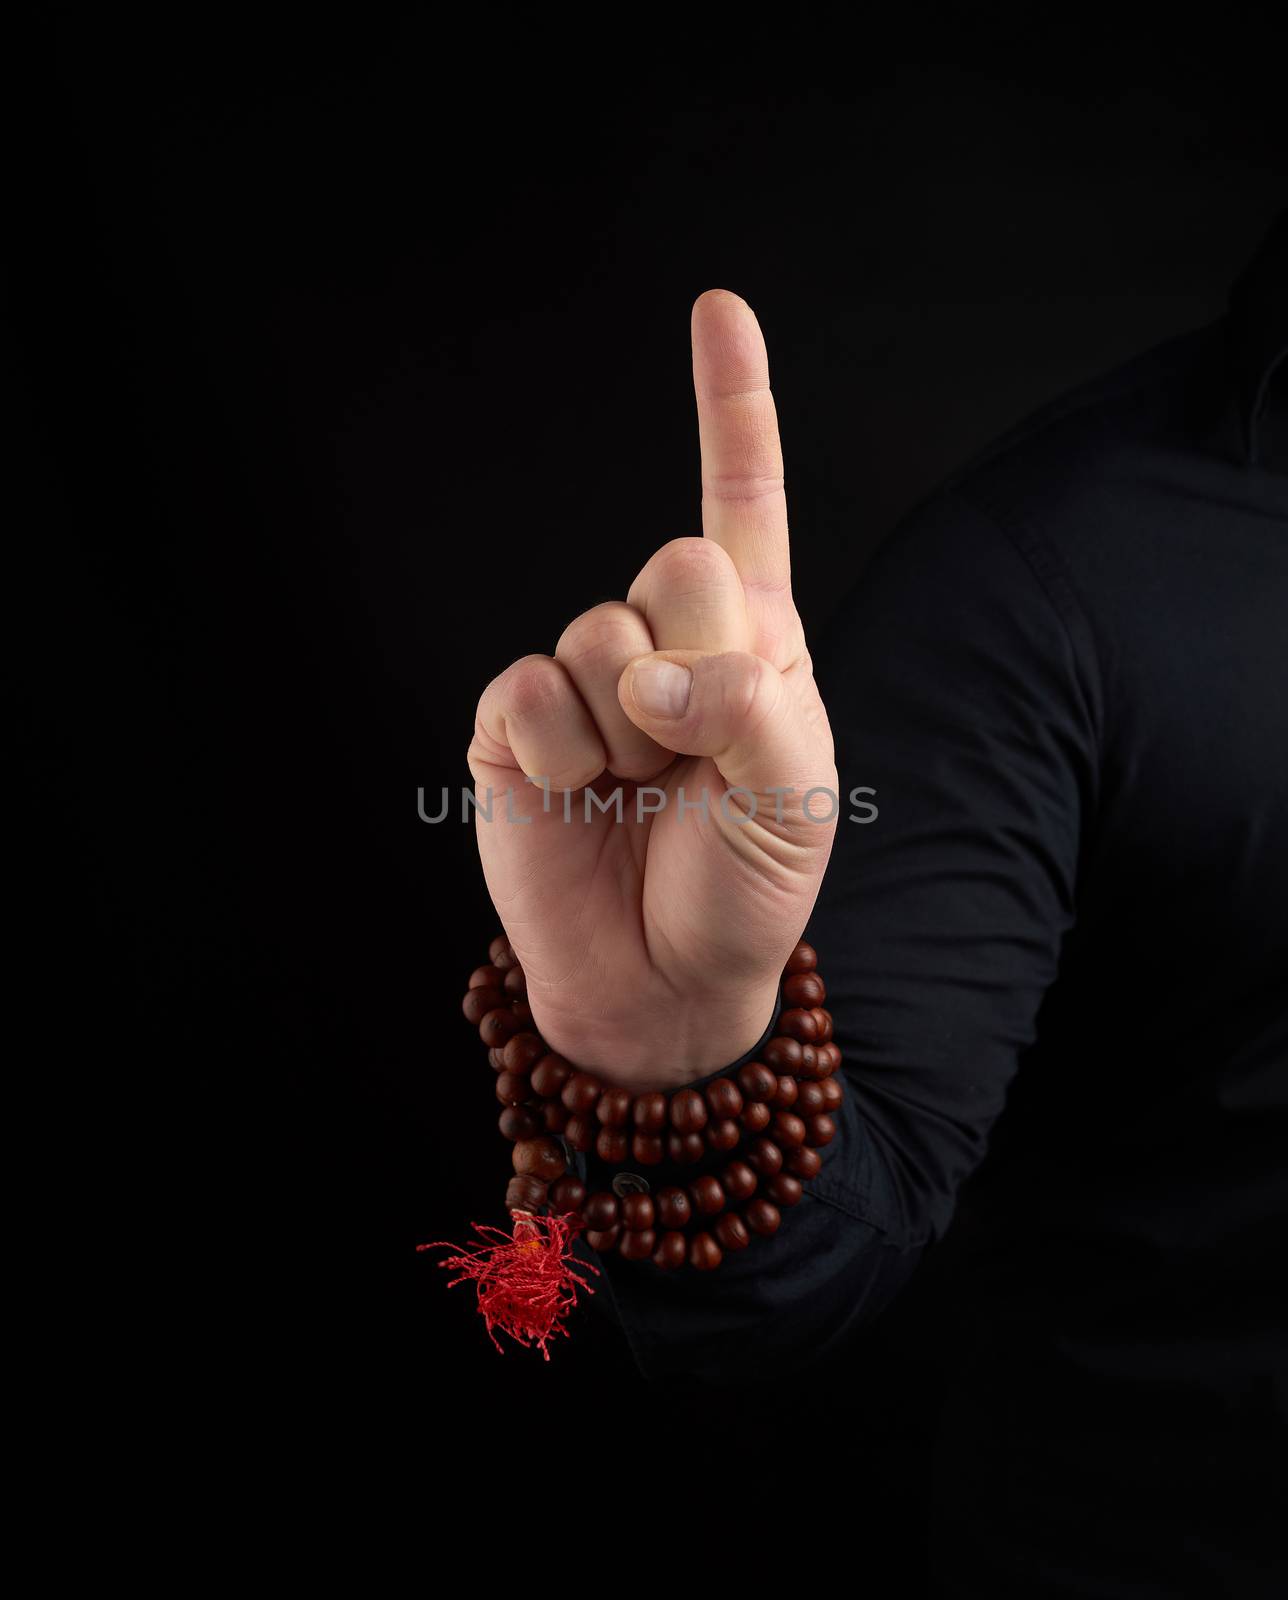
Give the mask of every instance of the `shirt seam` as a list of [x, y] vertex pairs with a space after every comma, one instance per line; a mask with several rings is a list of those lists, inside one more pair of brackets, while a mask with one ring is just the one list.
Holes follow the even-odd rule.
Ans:
[[[1078, 690], [1088, 709], [1094, 735], [1095, 770], [1093, 776], [1097, 794], [1106, 758], [1106, 680], [1093, 624], [1059, 551], [1038, 531], [1021, 518], [1019, 527], [1008, 521], [998, 507], [977, 496], [966, 482], [947, 486], [944, 494], [958, 499], [983, 519], [1019, 556], [1057, 618], [1075, 664], [1075, 680], [1081, 680]], [[1086, 643], [1081, 645], [1069, 613], [1076, 617], [1079, 631], [1085, 631]]]
[[852, 1185], [835, 1179], [825, 1184], [817, 1179], [803, 1192], [803, 1198], [827, 1205], [869, 1228], [886, 1240], [890, 1238], [890, 1230], [868, 1214]]

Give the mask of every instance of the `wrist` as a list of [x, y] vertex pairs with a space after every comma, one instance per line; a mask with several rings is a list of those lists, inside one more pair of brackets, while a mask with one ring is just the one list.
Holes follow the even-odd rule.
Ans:
[[[798, 1205], [824, 1165], [822, 1151], [836, 1138], [844, 1092], [839, 1051], [814, 948], [799, 940], [781, 968], [770, 1022], [746, 1047], [740, 1067], [729, 1053], [744, 1037], [738, 1019], [757, 1016], [754, 996], [769, 1004], [769, 986], [741, 991], [737, 1003], [672, 995], [661, 1009], [673, 1019], [662, 1071], [651, 1057], [638, 1074], [638, 1087], [577, 1066], [533, 1029], [542, 1026], [528, 997], [528, 978], [506, 936], [498, 935], [489, 949], [490, 961], [472, 971], [461, 1011], [478, 1030], [496, 1078], [500, 1132], [514, 1147], [505, 1204], [514, 1224], [510, 1235], [475, 1223], [489, 1245], [442, 1261], [478, 1283], [480, 1312], [522, 1343], [546, 1344], [587, 1282], [582, 1269], [602, 1270], [572, 1247], [581, 1234], [590, 1253], [652, 1264], [658, 1271], [709, 1271], [782, 1227], [784, 1211]], [[626, 1010], [647, 1021], [653, 988]], [[660, 1078], [675, 1085], [670, 1092], [653, 1086]], [[723, 1034], [716, 1031], [723, 1016], [733, 1019]], [[625, 1030], [624, 1039], [639, 1042], [639, 1030]], [[437, 1240], [419, 1249], [455, 1246]]]
[[529, 992], [534, 1027], [553, 1051], [580, 1069], [591, 1072], [608, 1083], [637, 1092], [667, 1092], [700, 1083], [752, 1058], [756, 1049], [770, 1037], [781, 1009], [781, 984], [777, 979], [734, 997], [699, 996], [680, 1005], [673, 1002], [642, 1006], [631, 1018], [561, 1017]]

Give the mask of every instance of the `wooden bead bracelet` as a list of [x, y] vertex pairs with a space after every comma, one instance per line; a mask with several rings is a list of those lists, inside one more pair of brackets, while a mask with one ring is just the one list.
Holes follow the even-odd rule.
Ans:
[[[615, 1088], [551, 1050], [534, 1029], [522, 967], [504, 934], [491, 943], [488, 962], [472, 972], [462, 1006], [466, 1019], [477, 1027], [494, 1071], [500, 1131], [512, 1144], [514, 1174], [505, 1195], [514, 1233], [473, 1225], [488, 1243], [440, 1262], [479, 1284], [479, 1304], [495, 1346], [494, 1325], [524, 1344], [538, 1343], [548, 1360], [547, 1338], [562, 1327], [578, 1286], [594, 1292], [581, 1273], [600, 1269], [574, 1255], [571, 1241], [582, 1232], [590, 1249], [666, 1269], [708, 1271], [781, 1226], [783, 1208], [796, 1205], [823, 1162], [819, 1151], [835, 1138], [843, 1090], [838, 1050], [814, 948], [801, 941], [785, 964], [776, 1029], [751, 1062], [668, 1093]], [[576, 1174], [576, 1152], [617, 1169], [608, 1187], [593, 1189]], [[670, 1164], [656, 1190], [644, 1172]]]

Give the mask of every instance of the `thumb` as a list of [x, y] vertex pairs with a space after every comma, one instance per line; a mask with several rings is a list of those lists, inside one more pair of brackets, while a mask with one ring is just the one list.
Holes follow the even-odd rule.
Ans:
[[[726, 783], [760, 797], [788, 789], [795, 791], [782, 804], [787, 818], [800, 816], [803, 796], [813, 787], [835, 795], [837, 781], [830, 728], [809, 668], [798, 666], [783, 672], [756, 654], [740, 651], [716, 653], [670, 650], [639, 656], [624, 671], [617, 686], [620, 704], [631, 721], [660, 745], [679, 754], [712, 758]], [[832, 802], [821, 793], [808, 803], [811, 820], [824, 821]]]

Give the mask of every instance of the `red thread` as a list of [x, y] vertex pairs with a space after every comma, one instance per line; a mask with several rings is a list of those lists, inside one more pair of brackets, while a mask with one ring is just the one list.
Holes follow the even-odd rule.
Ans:
[[595, 1291], [570, 1261], [598, 1275], [600, 1268], [573, 1256], [571, 1243], [584, 1223], [579, 1214], [539, 1216], [527, 1211], [512, 1210], [513, 1233], [487, 1224], [470, 1224], [487, 1243], [470, 1247], [439, 1241], [416, 1246], [418, 1252], [439, 1248], [463, 1251], [435, 1264], [441, 1267], [463, 1269], [448, 1283], [449, 1288], [469, 1278], [478, 1282], [478, 1310], [484, 1316], [489, 1337], [502, 1355], [505, 1351], [493, 1332], [495, 1326], [526, 1347], [540, 1346], [545, 1360], [549, 1360], [548, 1340], [555, 1333], [568, 1334], [564, 1319], [577, 1302], [578, 1285], [592, 1295]]

